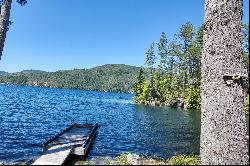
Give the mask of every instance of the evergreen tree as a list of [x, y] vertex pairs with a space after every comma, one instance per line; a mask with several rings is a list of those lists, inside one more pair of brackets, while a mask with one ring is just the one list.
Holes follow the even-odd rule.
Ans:
[[[200, 70], [201, 62], [201, 53], [203, 41], [202, 39], [203, 37], [202, 28], [199, 28], [196, 32], [194, 26], [188, 22], [181, 27], [179, 32], [175, 41], [168, 42], [167, 38], [165, 33], [163, 31], [160, 37], [159, 43], [157, 43], [157, 51], [159, 59], [159, 63], [157, 69], [152, 70], [156, 59], [154, 53], [153, 43], [150, 48], [146, 53], [147, 57], [146, 62], [147, 67], [151, 69], [150, 83], [151, 81], [150, 87], [152, 91], [148, 94], [152, 97], [152, 92], [154, 92], [154, 99], [160, 104], [173, 105], [179, 97], [180, 98], [185, 99], [185, 103], [188, 108], [198, 109], [200, 105], [193, 101], [200, 101], [200, 95], [194, 95], [196, 91], [198, 92], [200, 91], [201, 69]], [[191, 91], [189, 87], [193, 87]]]
[[[184, 100], [184, 104], [185, 108], [194, 109], [200, 109], [201, 93], [200, 95], [201, 87], [200, 89], [201, 81], [201, 58], [203, 47], [203, 42], [204, 30], [205, 26], [203, 25], [197, 29], [189, 22], [181, 27], [176, 39], [173, 41], [168, 41], [164, 32], [163, 31], [160, 37], [159, 43], [157, 43], [157, 50], [159, 61], [156, 61], [153, 44], [147, 52], [147, 58], [145, 63], [151, 72], [149, 81], [151, 82], [147, 89], [144, 93], [147, 91], [151, 97], [148, 102], [149, 104], [152, 97], [153, 90], [156, 94], [154, 98], [159, 104], [174, 105], [177, 100]], [[248, 34], [249, 36], [248, 24], [244, 25], [243, 33], [244, 37], [242, 63], [244, 67], [248, 69], [249, 56], [248, 49]], [[248, 92], [248, 77], [244, 81], [246, 86], [244, 87], [246, 96]], [[152, 67], [156, 64], [159, 67], [157, 68]], [[152, 91], [148, 91], [149, 88]], [[142, 99], [145, 101], [145, 98]]]
[[146, 53], [146, 64], [150, 69], [150, 83], [151, 91], [150, 93], [151, 99], [155, 99], [157, 95], [156, 92], [155, 88], [154, 87], [154, 81], [153, 77], [154, 65], [156, 62], [156, 57], [154, 52], [154, 48], [155, 44], [154, 41], [150, 46], [150, 47]]
[[183, 86], [183, 92], [184, 92], [186, 88], [187, 82], [189, 78], [192, 74], [192, 55], [193, 55], [190, 49], [191, 46], [195, 35], [195, 29], [193, 25], [189, 22], [188, 22], [183, 25], [182, 26], [177, 36], [179, 37], [182, 47], [182, 53], [180, 56], [180, 66], [182, 70]]
[[157, 43], [158, 48], [158, 52], [160, 63], [158, 66], [162, 71], [165, 71], [167, 66], [167, 60], [168, 62], [167, 55], [167, 46], [168, 40], [167, 42], [166, 34], [163, 32], [162, 32], [159, 43]]
[[139, 74], [137, 78], [137, 82], [134, 84], [133, 90], [135, 93], [135, 99], [137, 103], [138, 101], [138, 97], [141, 93], [142, 94], [144, 86], [144, 83], [145, 79], [143, 69], [141, 68], [139, 72]]
[[199, 109], [200, 107], [200, 88], [198, 88], [192, 85], [190, 85], [186, 90], [185, 103], [184, 107], [187, 109]]
[[145, 81], [143, 88], [142, 94], [139, 96], [139, 102], [140, 100], [142, 104], [144, 104], [148, 105], [150, 103], [151, 99], [151, 94], [152, 90], [151, 83], [149, 81]]

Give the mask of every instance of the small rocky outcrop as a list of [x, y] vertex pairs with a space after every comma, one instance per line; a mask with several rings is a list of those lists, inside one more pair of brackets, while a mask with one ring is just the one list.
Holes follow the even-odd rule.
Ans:
[[180, 108], [184, 108], [184, 100], [181, 98], [179, 98], [170, 106]]

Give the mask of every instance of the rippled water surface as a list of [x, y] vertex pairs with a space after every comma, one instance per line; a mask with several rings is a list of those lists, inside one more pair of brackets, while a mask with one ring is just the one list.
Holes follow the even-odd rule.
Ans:
[[116, 156], [124, 152], [132, 152], [151, 157], [156, 157], [167, 158], [177, 154], [185, 153], [186, 154], [199, 154], [200, 111], [185, 111], [177, 109], [147, 107], [133, 105], [133, 95], [129, 94], [110, 93], [87, 91], [30, 87], [12, 86], [0, 85], [0, 161], [5, 162], [30, 161], [36, 158], [42, 154], [41, 146], [44, 141], [55, 135], [63, 129], [71, 124], [73, 119], [79, 123], [85, 123], [87, 117], [88, 123], [99, 123], [98, 133], [88, 157], [101, 156]]

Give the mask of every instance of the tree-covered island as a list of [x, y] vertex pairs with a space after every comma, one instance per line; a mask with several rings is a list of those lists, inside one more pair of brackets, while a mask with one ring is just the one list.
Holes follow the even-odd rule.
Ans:
[[[135, 98], [136, 103], [148, 105], [163, 105], [177, 107], [183, 107], [189, 109], [200, 109], [201, 97], [201, 91], [200, 87], [201, 83], [201, 59], [203, 43], [203, 31], [204, 25], [196, 29], [192, 23], [188, 22], [181, 26], [179, 32], [175, 35], [176, 37], [173, 41], [169, 41], [165, 33], [163, 32], [160, 37], [159, 41], [155, 43], [153, 42], [146, 53], [146, 60], [145, 65], [150, 71], [149, 77], [145, 77], [145, 72], [142, 68], [137, 77], [137, 81], [134, 86]], [[249, 46], [248, 42], [249, 38], [249, 24], [244, 24], [242, 33], [243, 35], [243, 51], [241, 59], [242, 65], [249, 72]], [[246, 110], [248, 110], [249, 84], [248, 77], [244, 79], [244, 89]]]

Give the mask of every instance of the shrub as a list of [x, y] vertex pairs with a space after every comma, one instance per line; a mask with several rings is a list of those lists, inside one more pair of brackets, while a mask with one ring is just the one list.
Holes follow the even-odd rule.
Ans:
[[136, 103], [143, 104], [147, 101], [151, 100], [150, 99], [150, 95], [151, 89], [150, 83], [149, 81], [145, 81], [143, 86], [142, 93], [137, 96], [136, 97]]
[[201, 163], [201, 162], [198, 156], [192, 156], [178, 155], [180, 156], [175, 156], [170, 159], [167, 161], [167, 165], [200, 165]]
[[129, 162], [127, 157], [129, 153], [124, 153], [122, 154], [117, 157], [118, 163], [118, 165], [131, 165]]
[[185, 102], [184, 107], [187, 109], [199, 109], [200, 107], [201, 100], [200, 93], [200, 88], [194, 86], [190, 86], [186, 89]]

